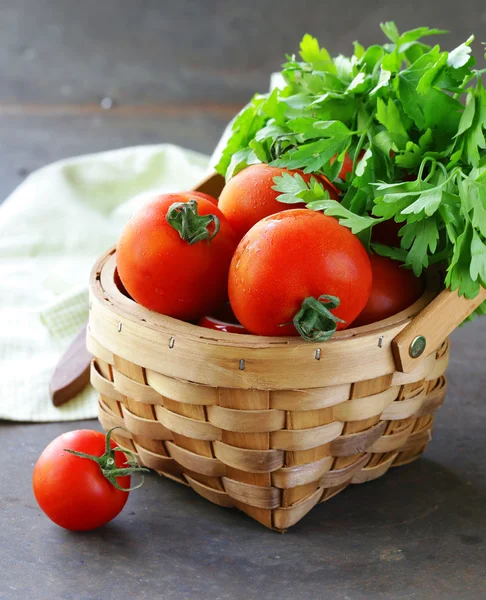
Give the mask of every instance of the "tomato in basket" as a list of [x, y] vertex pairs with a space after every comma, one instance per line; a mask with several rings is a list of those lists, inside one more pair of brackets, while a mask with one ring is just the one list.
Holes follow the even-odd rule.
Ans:
[[370, 261], [368, 255], [358, 238], [334, 218], [306, 209], [294, 209], [270, 216], [257, 223], [240, 242], [232, 260], [229, 277], [229, 298], [237, 319], [250, 333], [269, 336], [300, 335], [308, 341], [323, 341], [330, 338], [336, 330], [348, 327], [361, 312], [368, 301], [372, 280]]
[[203, 317], [197, 324], [202, 327], [216, 330], [231, 333], [245, 334], [249, 333], [238, 321], [235, 316], [231, 307], [230, 303], [227, 303], [212, 315]]
[[352, 326], [367, 325], [387, 318], [407, 308], [420, 298], [424, 290], [424, 284], [422, 279], [415, 276], [413, 272], [394, 260], [373, 254], [370, 258], [373, 279], [370, 297], [365, 307]]
[[[345, 181], [347, 174], [352, 173], [354, 164], [353, 160], [348, 152], [346, 152], [344, 158], [338, 177], [342, 180]], [[359, 154], [358, 161], [359, 162], [365, 153], [365, 149], [362, 149]], [[336, 159], [336, 155], [330, 160], [331, 166]]]
[[222, 305], [227, 298], [227, 279], [230, 262], [238, 240], [229, 222], [214, 203], [204, 198], [194, 198], [192, 193], [161, 195], [140, 209], [129, 221], [123, 230], [117, 248], [117, 267], [120, 278], [127, 291], [134, 300], [149, 309], [173, 317], [185, 320], [197, 320]]
[[305, 207], [302, 203], [289, 205], [278, 201], [279, 192], [273, 189], [275, 185], [274, 178], [285, 172], [293, 174], [299, 173], [307, 183], [313, 176], [329, 191], [331, 199], [338, 199], [339, 193], [329, 181], [322, 175], [305, 174], [300, 170], [292, 171], [263, 164], [249, 166], [229, 180], [221, 193], [218, 205], [241, 238], [253, 225], [265, 217], [282, 211]]
[[210, 195], [203, 192], [197, 191], [189, 191], [185, 192], [178, 193], [178, 196], [185, 197], [188, 201], [192, 198], [200, 198], [205, 199], [216, 205], [218, 204], [218, 200], [214, 197]]

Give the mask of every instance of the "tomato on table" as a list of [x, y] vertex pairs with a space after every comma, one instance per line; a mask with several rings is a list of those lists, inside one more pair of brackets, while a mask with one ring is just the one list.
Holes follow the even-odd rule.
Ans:
[[[42, 453], [35, 466], [33, 474], [33, 491], [40, 508], [55, 523], [64, 528], [75, 531], [82, 531], [94, 529], [110, 521], [120, 513], [126, 503], [130, 491], [136, 488], [130, 488], [131, 473], [148, 470], [127, 464], [127, 458], [124, 452], [113, 450], [119, 446], [110, 438], [110, 431], [106, 436], [98, 431], [78, 430], [63, 434], [51, 442]], [[73, 454], [69, 450], [91, 456], [89, 458]], [[106, 471], [103, 475], [102, 465]]]
[[250, 333], [269, 336], [300, 335], [311, 341], [322, 341], [329, 338], [336, 329], [343, 329], [351, 325], [367, 303], [371, 288], [371, 269], [368, 255], [358, 238], [334, 218], [306, 209], [293, 209], [267, 217], [255, 225], [240, 242], [232, 260], [229, 276], [229, 298], [237, 319]]
[[123, 230], [118, 243], [116, 256], [118, 273], [125, 288], [134, 300], [149, 309], [173, 317], [186, 320], [196, 320], [205, 315], [209, 314], [227, 299], [227, 279], [230, 262], [238, 240], [230, 224], [215, 204], [203, 198], [194, 198], [190, 194], [166, 194], [158, 197], [135, 213]]
[[370, 259], [373, 280], [370, 297], [366, 305], [354, 323], [353, 326], [362, 326], [382, 320], [394, 315], [407, 308], [420, 298], [424, 290], [424, 284], [422, 279], [415, 276], [413, 272], [403, 266], [399, 262], [386, 257], [373, 254]]
[[267, 216], [288, 210], [306, 207], [303, 203], [290, 205], [277, 201], [280, 192], [273, 189], [275, 185], [274, 178], [285, 172], [292, 174], [299, 173], [307, 183], [313, 177], [327, 189], [332, 199], [338, 199], [339, 193], [324, 175], [312, 174], [304, 174], [301, 170], [292, 171], [263, 164], [256, 164], [248, 167], [236, 174], [225, 186], [220, 195], [218, 206], [227, 218], [241, 238], [255, 223]]

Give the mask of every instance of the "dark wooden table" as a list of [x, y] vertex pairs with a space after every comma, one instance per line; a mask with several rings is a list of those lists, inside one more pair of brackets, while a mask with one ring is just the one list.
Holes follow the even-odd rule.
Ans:
[[[315, 510], [285, 536], [268, 531], [242, 514], [213, 506], [186, 488], [151, 475], [142, 489], [132, 494], [124, 512], [108, 526], [91, 533], [75, 534], [59, 529], [43, 517], [32, 496], [30, 479], [35, 459], [52, 438], [73, 428], [98, 428], [96, 421], [44, 425], [0, 423], [0, 438], [4, 456], [0, 490], [0, 599], [5, 600], [217, 599], [376, 599], [479, 599], [485, 596], [486, 479], [484, 426], [486, 422], [484, 346], [486, 319], [454, 332], [447, 402], [437, 416], [434, 439], [423, 459], [374, 482], [352, 488]], [[377, 39], [379, 22], [394, 18], [401, 29], [423, 25], [443, 27], [454, 31], [443, 43], [452, 48], [474, 32], [480, 41], [486, 18], [485, 2], [371, 0], [367, 2], [220, 1], [174, 2], [115, 0], [4, 0], [0, 5], [0, 196], [1, 200], [31, 171], [54, 160], [77, 154], [136, 144], [171, 142], [210, 153], [230, 116], [256, 91], [266, 89], [270, 72], [278, 68], [286, 52], [293, 52], [305, 30], [317, 35], [333, 52], [346, 52], [355, 38], [367, 45]], [[113, 108], [101, 108], [102, 98], [111, 98]]]

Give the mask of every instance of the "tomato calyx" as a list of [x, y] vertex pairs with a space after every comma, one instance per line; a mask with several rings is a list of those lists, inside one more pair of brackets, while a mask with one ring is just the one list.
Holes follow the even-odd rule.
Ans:
[[322, 342], [330, 339], [337, 329], [337, 324], [345, 322], [330, 312], [333, 309], [338, 307], [340, 303], [339, 297], [324, 294], [316, 298], [311, 296], [304, 299], [299, 310], [294, 317], [293, 324], [303, 339], [310, 342]]
[[[219, 218], [215, 214], [199, 215], [197, 202], [194, 198], [186, 202], [177, 202], [172, 204], [169, 208], [166, 214], [166, 222], [177, 231], [182, 239], [188, 243], [193, 244], [199, 241], [206, 240], [210, 242], [218, 233], [220, 226]], [[208, 228], [211, 223], [215, 224], [212, 233]]]
[[[119, 447], [111, 448], [111, 435], [114, 429], [124, 429], [118, 426], [107, 431], [106, 436], [106, 440], [105, 453], [101, 456], [96, 456], [70, 449], [63, 449], [67, 452], [76, 456], [94, 461], [98, 464], [103, 475], [115, 488], [121, 491], [129, 492], [139, 488], [143, 485], [144, 479], [142, 475], [142, 480], [138, 485], [128, 488], [124, 488], [119, 485], [116, 478], [142, 472], [149, 472], [149, 469], [138, 466], [135, 455], [130, 451]], [[115, 462], [115, 452], [122, 452], [130, 457], [126, 462], [129, 466], [125, 468], [119, 468]]]

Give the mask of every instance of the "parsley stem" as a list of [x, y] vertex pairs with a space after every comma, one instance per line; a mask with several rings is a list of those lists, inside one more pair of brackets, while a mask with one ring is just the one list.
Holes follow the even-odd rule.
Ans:
[[351, 181], [354, 179], [359, 155], [363, 147], [366, 136], [367, 137], [369, 129], [374, 119], [374, 114], [372, 113], [369, 118], [363, 130], [359, 139], [358, 144], [355, 151], [353, 159], [353, 166], [352, 170]]

